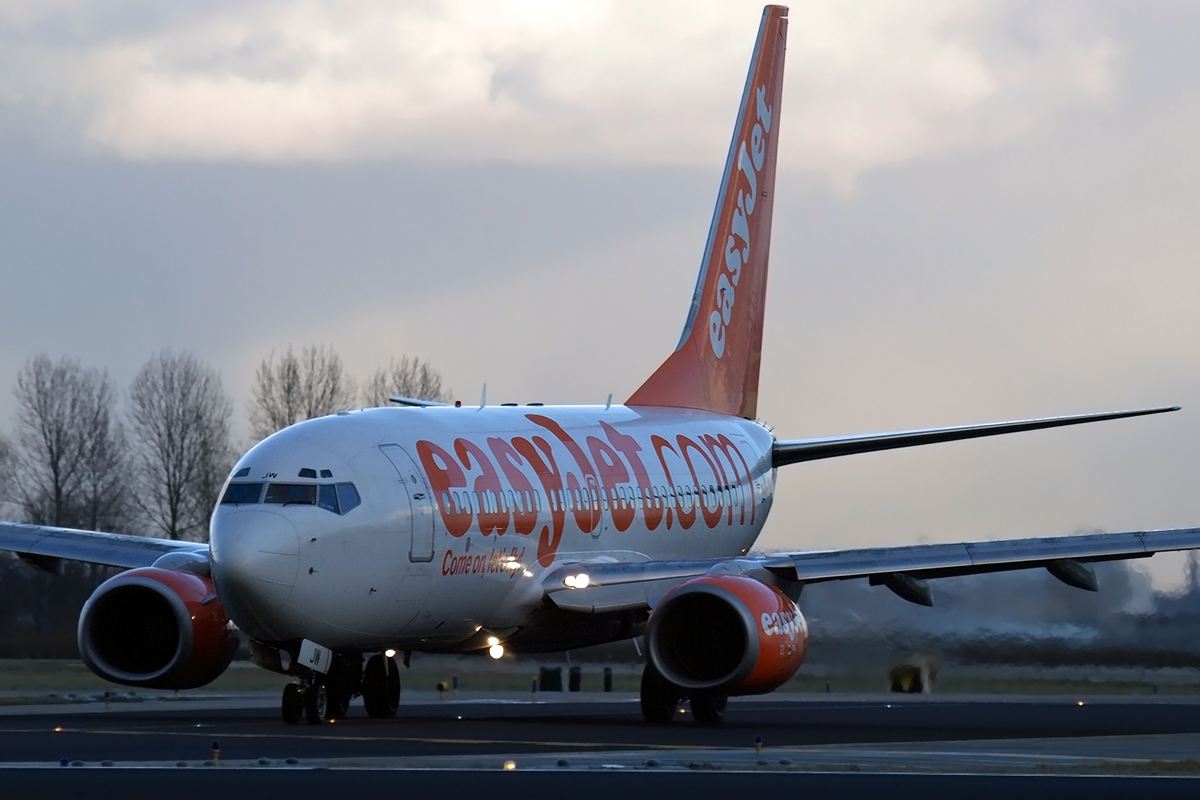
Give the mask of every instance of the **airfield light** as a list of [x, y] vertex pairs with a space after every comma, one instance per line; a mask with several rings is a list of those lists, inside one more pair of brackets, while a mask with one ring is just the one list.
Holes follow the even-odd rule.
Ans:
[[504, 647], [499, 644], [495, 644], [490, 646], [488, 651], [491, 658], [496, 659], [502, 658], [504, 654]]
[[514, 761], [510, 760], [504, 763], [504, 769], [510, 771], [516, 769], [516, 765]]
[[386, 658], [393, 658], [396, 654], [396, 650], [390, 648], [385, 650], [384, 654]]

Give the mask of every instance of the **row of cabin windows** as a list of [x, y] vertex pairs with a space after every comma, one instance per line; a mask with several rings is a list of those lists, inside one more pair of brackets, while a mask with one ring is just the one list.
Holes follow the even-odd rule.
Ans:
[[263, 504], [297, 505], [314, 505], [337, 514], [344, 514], [361, 504], [361, 499], [353, 483], [322, 484], [250, 483], [230, 483], [221, 501], [221, 505]]
[[[640, 490], [631, 486], [620, 486], [608, 491], [594, 488], [558, 489], [548, 494], [552, 511], [594, 510], [659, 508], [681, 504], [685, 511], [691, 511], [699, 501], [711, 508], [719, 502], [724, 508], [746, 506], [747, 495], [745, 486], [734, 485], [698, 487], [681, 485], [674, 487], [654, 487]], [[542, 512], [545, 504], [541, 493], [537, 491], [515, 491], [511, 490], [471, 492], [465, 490], [443, 491], [442, 504], [454, 514], [505, 513], [517, 513]]]

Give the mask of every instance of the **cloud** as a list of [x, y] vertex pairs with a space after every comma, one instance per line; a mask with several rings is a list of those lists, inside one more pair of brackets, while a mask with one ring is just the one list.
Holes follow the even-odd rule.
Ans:
[[[138, 160], [293, 162], [393, 158], [451, 161], [467, 159], [544, 163], [710, 165], [723, 154], [761, 8], [758, 2], [555, 2], [356, 4], [262, 0], [115, 11], [94, 2], [13, 3], [0, 10], [0, 130], [64, 148]], [[839, 3], [807, 3], [791, 10], [783, 168], [810, 172], [846, 189], [865, 171], [957, 150], [988, 147], [1034, 135], [1066, 108], [1103, 100], [1110, 92], [1117, 48], [1084, 6], [937, 0], [912, 5], [862, 0]]]

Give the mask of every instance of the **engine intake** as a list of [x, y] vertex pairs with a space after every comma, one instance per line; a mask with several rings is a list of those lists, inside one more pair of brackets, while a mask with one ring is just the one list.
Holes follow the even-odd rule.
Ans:
[[692, 579], [675, 588], [662, 599], [649, 618], [646, 636], [648, 655], [660, 675], [680, 688], [729, 695], [764, 693], [776, 689], [794, 675], [803, 660], [807, 644], [807, 625], [795, 604], [779, 590], [746, 576], [718, 575]]
[[90, 670], [108, 681], [134, 686], [168, 689], [194, 688], [211, 682], [227, 668], [237, 647], [237, 638], [217, 597], [211, 579], [194, 573], [150, 567], [125, 571], [102, 584], [85, 603], [79, 620], [78, 645], [83, 660]]

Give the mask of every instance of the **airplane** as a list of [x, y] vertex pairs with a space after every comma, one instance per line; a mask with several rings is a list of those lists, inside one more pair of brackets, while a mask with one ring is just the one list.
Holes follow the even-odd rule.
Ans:
[[933, 605], [930, 579], [1040, 567], [1071, 587], [1098, 590], [1092, 563], [1200, 547], [1200, 528], [839, 550], [751, 553], [772, 507], [778, 469], [805, 461], [1175, 411], [1168, 407], [834, 438], [779, 440], [756, 418], [787, 23], [787, 8], [767, 5], [763, 13], [690, 308], [678, 346], [624, 403], [588, 406], [446, 405], [395, 397], [396, 406], [340, 413], [290, 426], [255, 445], [234, 466], [211, 518], [208, 544], [0, 522], [0, 545], [38, 568], [53, 569], [68, 559], [126, 568], [97, 588], [80, 613], [77, 644], [85, 664], [103, 679], [132, 686], [177, 689], [205, 686], [226, 669], [243, 634], [257, 665], [295, 678], [281, 695], [283, 720], [322, 723], [342, 717], [358, 695], [370, 717], [394, 717], [402, 691], [396, 653], [460, 653], [551, 652], [640, 637], [646, 645], [639, 700], [647, 722], [668, 723], [687, 700], [698, 723], [720, 723], [728, 697], [774, 691], [797, 673], [807, 651], [808, 625], [796, 603], [808, 583], [864, 578], [915, 604]]

